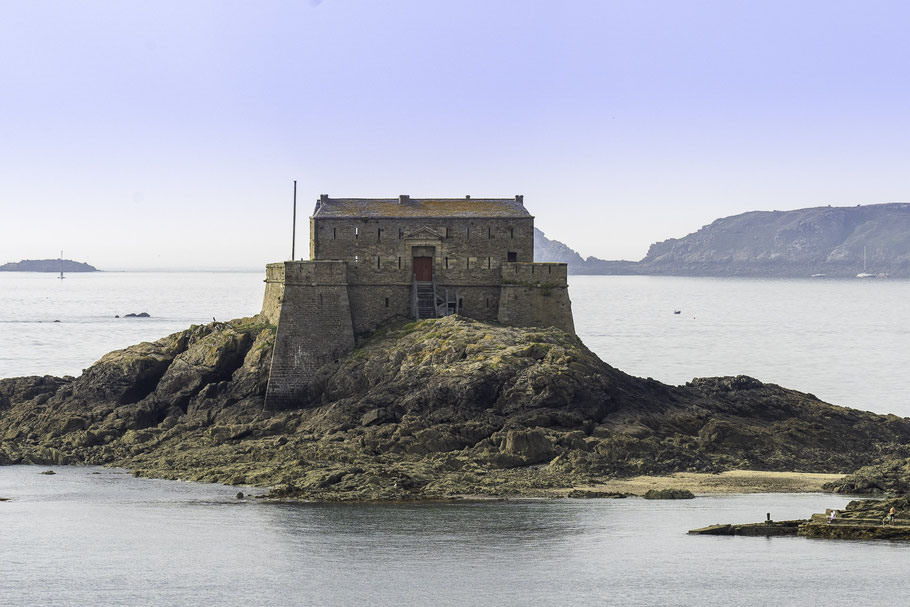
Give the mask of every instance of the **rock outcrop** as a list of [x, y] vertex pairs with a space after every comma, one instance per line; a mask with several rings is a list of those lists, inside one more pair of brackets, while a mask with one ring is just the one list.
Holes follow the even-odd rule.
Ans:
[[835, 482], [829, 483], [824, 486], [825, 490], [839, 493], [877, 495], [897, 495], [910, 494], [910, 459], [888, 457], [872, 465], [863, 467]]
[[820, 539], [884, 540], [910, 540], [910, 497], [902, 497], [886, 500], [852, 500], [843, 510], [830, 510], [812, 515], [810, 519], [778, 522], [766, 521], [762, 523], [713, 525], [708, 527], [689, 531], [690, 534], [707, 535], [746, 535], [755, 536], [792, 535]]
[[[868, 499], [852, 501], [833, 521], [823, 514], [815, 514], [801, 529], [801, 536], [834, 539], [893, 539], [910, 540], [910, 458], [885, 457], [874, 464], [862, 467], [853, 473], [824, 486], [825, 490], [840, 493], [881, 496], [885, 499]], [[892, 508], [896, 511], [893, 518], [889, 516]]]
[[899, 540], [910, 540], [910, 497], [902, 497], [883, 500], [858, 500], [852, 501], [832, 519], [829, 512], [816, 514], [799, 526], [799, 536], [828, 539], [854, 539], [869, 540], [876, 539]]
[[609, 477], [736, 469], [850, 472], [882, 455], [910, 457], [910, 420], [827, 405], [812, 396], [744, 377], [697, 379], [681, 387], [633, 377], [604, 364], [575, 337], [559, 330], [504, 327], [453, 316], [416, 323], [400, 322], [377, 331], [346, 358], [318, 369], [310, 395], [289, 408], [274, 412], [263, 407], [275, 329], [259, 317], [193, 327], [160, 340], [109, 353], [77, 378], [30, 377], [0, 380], [0, 463], [105, 464], [127, 467], [141, 475], [272, 487], [273, 495], [318, 499], [414, 499], [477, 495], [551, 495], [555, 489], [592, 486]]
[[693, 499], [695, 496], [690, 490], [684, 489], [650, 489], [643, 495], [644, 499], [661, 500], [689, 499]]

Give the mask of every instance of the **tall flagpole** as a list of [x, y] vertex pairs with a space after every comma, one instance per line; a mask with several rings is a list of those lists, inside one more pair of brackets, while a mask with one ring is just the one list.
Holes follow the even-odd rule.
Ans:
[[293, 201], [293, 208], [292, 231], [292, 250], [291, 261], [295, 260], [295, 251], [296, 229], [296, 204], [297, 182], [298, 181], [294, 180]]

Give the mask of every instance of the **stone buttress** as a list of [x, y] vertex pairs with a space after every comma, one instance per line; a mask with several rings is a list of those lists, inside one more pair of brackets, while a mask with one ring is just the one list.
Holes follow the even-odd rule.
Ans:
[[306, 398], [316, 370], [321, 366], [344, 357], [354, 348], [354, 335], [348, 296], [346, 263], [342, 261], [289, 261], [268, 265], [265, 294], [262, 312], [277, 329], [265, 401], [266, 407], [274, 409], [291, 406]]

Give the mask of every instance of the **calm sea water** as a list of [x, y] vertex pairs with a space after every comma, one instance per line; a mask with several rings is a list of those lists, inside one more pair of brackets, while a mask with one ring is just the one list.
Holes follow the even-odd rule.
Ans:
[[786, 538], [729, 538], [685, 535], [687, 529], [722, 521], [757, 521], [768, 511], [779, 521], [846, 504], [846, 498], [815, 494], [706, 497], [685, 501], [656, 502], [633, 498], [622, 500], [555, 500], [446, 504], [320, 505], [281, 505], [234, 499], [237, 488], [139, 479], [108, 469], [59, 468], [56, 476], [38, 475], [39, 467], [0, 467], [0, 495], [13, 499], [0, 504], [0, 605], [566, 605], [895, 605], [910, 589], [905, 565], [910, 545], [895, 543], [831, 542]]
[[[115, 470], [59, 467], [55, 476], [38, 475], [39, 467], [0, 467], [0, 516], [0, 605], [474, 605], [478, 604], [745, 605], [816, 605], [900, 604], [910, 588], [904, 565], [910, 544], [686, 536], [685, 530], [714, 523], [759, 521], [769, 511], [775, 519], [798, 518], [847, 503], [842, 496], [814, 495], [714, 496], [689, 501], [601, 500], [553, 500], [446, 504], [284, 505], [234, 499], [238, 488], [140, 479]], [[831, 402], [908, 416], [908, 320], [904, 317], [910, 282], [810, 281], [628, 277], [572, 277], [571, 290], [578, 334], [601, 358], [630, 373], [679, 384], [695, 376], [745, 374], [815, 393]], [[193, 324], [250, 315], [261, 307], [262, 273], [105, 273], [57, 278], [40, 274], [0, 274], [0, 377], [34, 374], [77, 374], [109, 350], [160, 337]], [[151, 319], [115, 319], [114, 314], [149, 311]]]
[[[910, 281], [884, 280], [791, 280], [578, 276], [571, 277], [570, 289], [578, 335], [605, 361], [627, 372], [679, 385], [695, 377], [743, 374], [812, 393], [832, 403], [910, 417], [910, 305]], [[63, 281], [50, 274], [0, 273], [0, 377], [40, 374], [76, 375], [110, 350], [158, 338], [194, 324], [251, 315], [261, 308], [264, 273], [224, 273], [110, 273], [72, 274]], [[114, 315], [145, 311], [153, 316], [148, 319], [115, 319]]]

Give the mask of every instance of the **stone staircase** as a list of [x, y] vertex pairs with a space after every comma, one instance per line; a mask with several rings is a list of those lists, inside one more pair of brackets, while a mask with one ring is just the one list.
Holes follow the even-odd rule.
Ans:
[[415, 282], [414, 286], [416, 297], [416, 319], [437, 318], [436, 296], [434, 284], [431, 282]]

